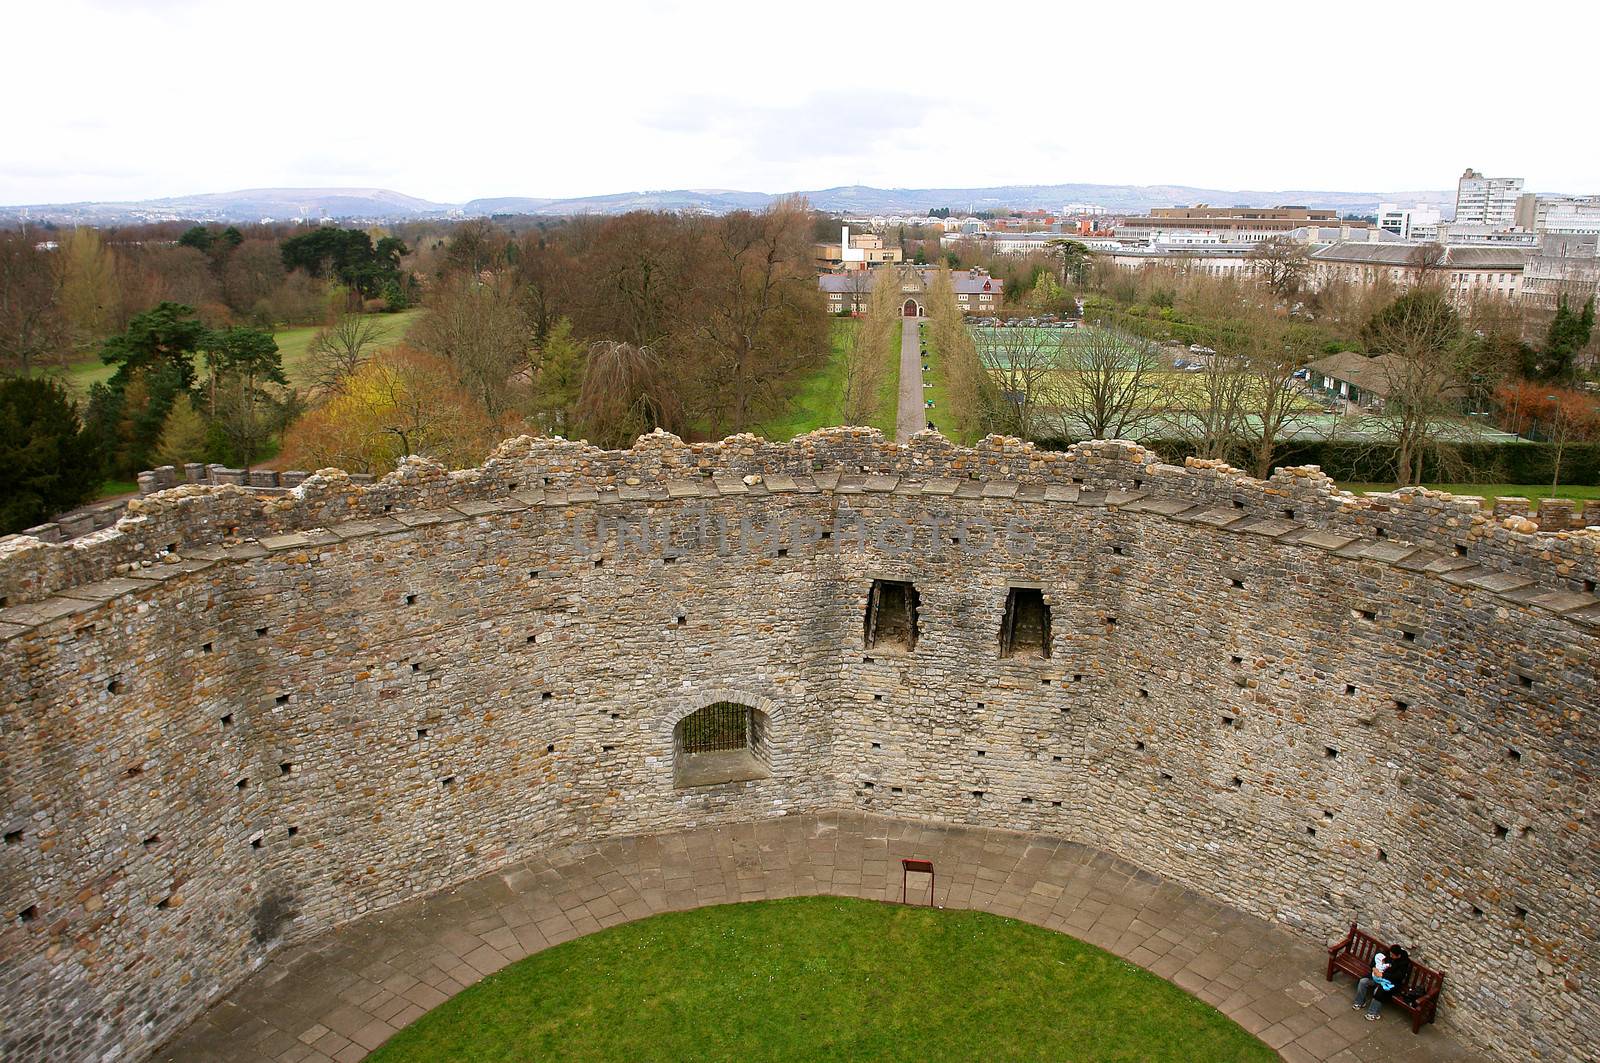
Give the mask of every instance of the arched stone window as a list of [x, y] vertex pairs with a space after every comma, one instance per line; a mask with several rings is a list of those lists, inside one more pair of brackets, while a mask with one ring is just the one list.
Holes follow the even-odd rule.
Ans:
[[702, 707], [679, 721], [674, 729], [674, 785], [679, 788], [702, 787], [771, 777], [771, 763], [767, 737], [770, 722], [764, 713], [750, 706], [730, 701], [719, 701]]

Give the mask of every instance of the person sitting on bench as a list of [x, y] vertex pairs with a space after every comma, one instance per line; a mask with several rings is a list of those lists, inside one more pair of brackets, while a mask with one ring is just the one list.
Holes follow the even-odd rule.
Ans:
[[1393, 944], [1387, 954], [1380, 952], [1375, 954], [1373, 968], [1369, 975], [1358, 981], [1352, 1007], [1355, 1011], [1367, 1007], [1366, 1020], [1375, 1021], [1378, 1017], [1383, 1003], [1405, 989], [1411, 966], [1408, 954], [1402, 945]]

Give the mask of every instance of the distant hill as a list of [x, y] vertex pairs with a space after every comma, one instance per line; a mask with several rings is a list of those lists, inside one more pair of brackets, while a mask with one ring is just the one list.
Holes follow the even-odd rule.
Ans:
[[392, 220], [447, 215], [457, 209], [447, 204], [438, 204], [386, 189], [356, 188], [266, 188], [123, 202], [92, 202], [0, 207], [0, 218], [11, 220], [22, 218], [66, 224], [107, 224], [145, 221], [190, 220], [205, 222], [257, 222], [269, 218], [276, 221], [356, 218]]
[[886, 189], [867, 186], [845, 186], [802, 193], [816, 209], [868, 213], [902, 212], [946, 207], [964, 213], [1003, 208], [1056, 210], [1067, 204], [1094, 204], [1115, 212], [1144, 212], [1156, 207], [1205, 204], [1213, 206], [1249, 205], [1254, 206], [1293, 205], [1340, 210], [1349, 213], [1373, 213], [1379, 203], [1454, 205], [1454, 191], [1355, 192], [1297, 190], [1275, 191], [1212, 189], [1178, 185], [1154, 185], [1144, 186], [1073, 183], [965, 188]]
[[[629, 192], [573, 198], [505, 197], [475, 199], [461, 204], [436, 203], [381, 188], [266, 188], [127, 202], [91, 202], [0, 207], [0, 221], [98, 225], [156, 221], [244, 222], [334, 219], [376, 222], [506, 214], [571, 215], [613, 215], [638, 210], [688, 211], [717, 214], [740, 209], [761, 209], [781, 197], [777, 194], [717, 189], [689, 189]], [[1119, 213], [1142, 213], [1154, 207], [1207, 203], [1214, 206], [1291, 204], [1371, 214], [1380, 202], [1453, 206], [1454, 191], [1343, 192], [1337, 191], [1237, 191], [1174, 185], [1135, 186], [1073, 183], [962, 188], [883, 188], [856, 185], [781, 194], [803, 196], [818, 210], [865, 214], [920, 213], [943, 206], [962, 213], [1005, 208], [1054, 210], [1070, 203], [1094, 204]]]

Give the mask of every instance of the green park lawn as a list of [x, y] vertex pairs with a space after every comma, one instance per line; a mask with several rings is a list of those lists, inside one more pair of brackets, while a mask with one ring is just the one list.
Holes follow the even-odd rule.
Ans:
[[978, 439], [960, 430], [956, 423], [949, 400], [942, 367], [942, 354], [932, 340], [932, 330], [925, 328], [923, 334], [927, 349], [921, 363], [929, 368], [924, 374], [924, 383], [931, 383], [933, 387], [923, 387], [924, 399], [934, 401], [934, 407], [925, 411], [925, 416], [942, 435], [958, 444], [971, 445]]
[[[1448, 492], [1452, 494], [1481, 496], [1490, 501], [1500, 497], [1525, 497], [1531, 499], [1550, 497], [1573, 499], [1600, 499], [1600, 485], [1561, 485], [1553, 491], [1550, 484], [1464, 483], [1431, 483], [1424, 486], [1434, 490]], [[1390, 492], [1396, 489], [1393, 484], [1349, 482], [1342, 482], [1337, 486], [1356, 493], [1379, 492]]]
[[[857, 329], [856, 320], [835, 318], [830, 323], [830, 352], [824, 365], [804, 378], [789, 400], [785, 411], [753, 429], [756, 434], [773, 441], [784, 441], [819, 428], [844, 424], [844, 389], [847, 357]], [[880, 392], [878, 411], [871, 424], [893, 437], [896, 414], [895, 398], [898, 379], [898, 333], [895, 351], [884, 353], [891, 367], [888, 380]]]
[[[273, 333], [279, 348], [290, 385], [304, 391], [309, 384], [307, 363], [310, 343], [323, 326], [282, 327]], [[102, 362], [97, 350], [56, 372], [80, 399], [86, 397], [92, 384], [109, 380], [113, 373], [113, 367]], [[419, 308], [392, 314], [377, 315], [386, 333], [386, 344], [397, 343], [422, 312]]]
[[1069, 936], [990, 914], [829, 897], [808, 897], [701, 908], [628, 923], [545, 950], [491, 975], [417, 1020], [368, 1057], [375, 1063], [569, 1061], [759, 1060], [768, 1063], [821, 1060], [1028, 1061], [1119, 1063], [1204, 1060], [1225, 1063], [1274, 1060], [1276, 1054], [1216, 1010], [1149, 972]]

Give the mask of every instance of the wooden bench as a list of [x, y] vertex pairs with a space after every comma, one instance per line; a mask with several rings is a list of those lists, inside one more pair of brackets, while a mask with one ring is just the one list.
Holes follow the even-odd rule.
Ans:
[[[1411, 1014], [1413, 1034], [1418, 1033], [1423, 1022], [1434, 1023], [1437, 1003], [1445, 975], [1412, 959], [1407, 982], [1385, 1002], [1398, 1007]], [[1371, 974], [1374, 953], [1388, 950], [1389, 946], [1361, 930], [1352, 922], [1346, 937], [1328, 948], [1326, 979], [1331, 981], [1336, 971], [1348, 973], [1358, 980]], [[1414, 1001], [1405, 1000], [1405, 994], [1413, 990], [1418, 991]]]

